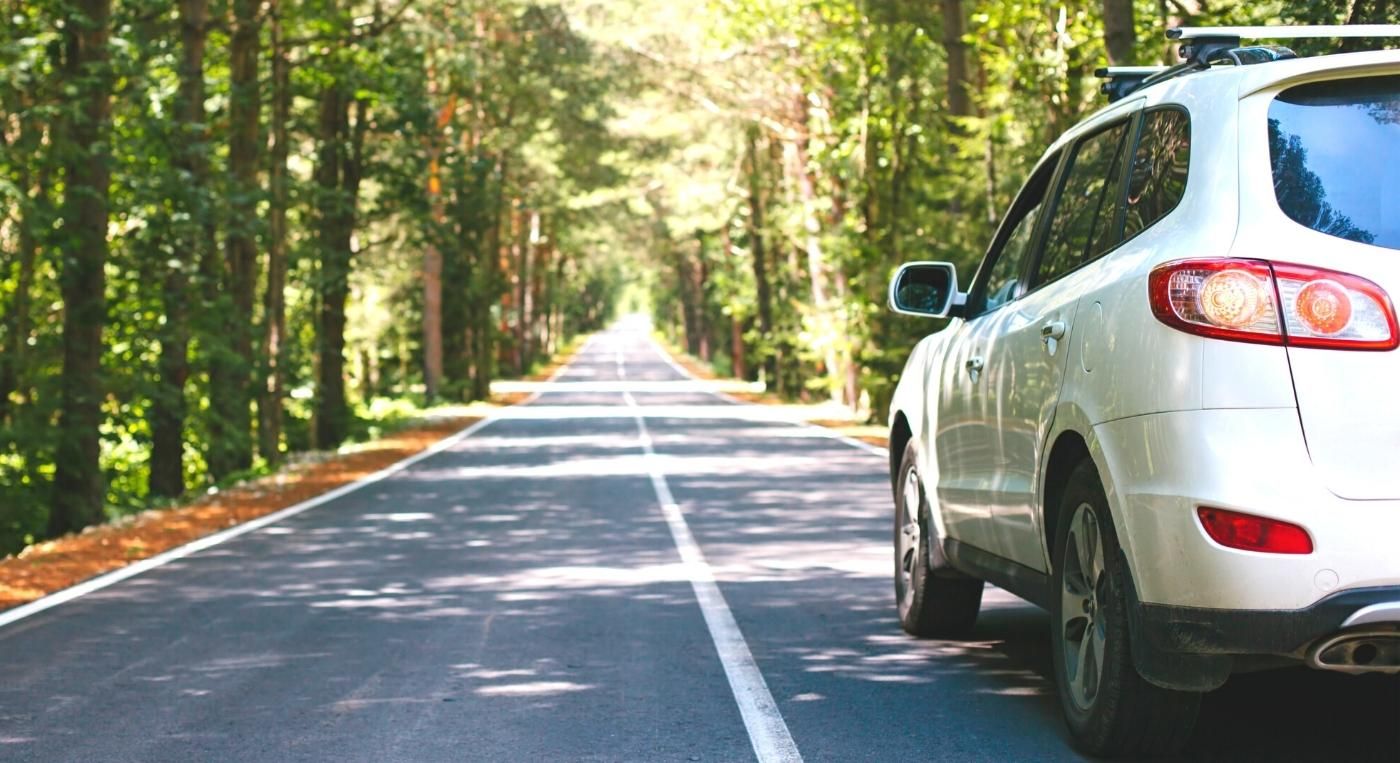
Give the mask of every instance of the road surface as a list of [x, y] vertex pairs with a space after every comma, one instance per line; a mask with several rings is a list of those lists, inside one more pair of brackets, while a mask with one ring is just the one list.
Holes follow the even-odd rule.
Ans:
[[[686, 379], [633, 322], [597, 336], [537, 398], [504, 414], [436, 455], [335, 500], [0, 628], [0, 760], [33, 761], [344, 760], [622, 761], [867, 760], [1072, 760], [1051, 688], [1046, 615], [1004, 592], [990, 588], [974, 638], [964, 642], [918, 641], [900, 633], [891, 600], [889, 491], [884, 457], [811, 428], [773, 421], [770, 409], [732, 404]], [[1239, 677], [1209, 699], [1190, 754], [1193, 759], [1400, 760], [1400, 682], [1287, 671]]]

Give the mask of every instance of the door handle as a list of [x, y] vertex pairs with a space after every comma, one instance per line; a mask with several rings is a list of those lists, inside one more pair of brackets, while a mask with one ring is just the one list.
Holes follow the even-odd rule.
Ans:
[[1042, 325], [1041, 330], [1041, 336], [1044, 341], [1063, 339], [1066, 331], [1066, 325], [1064, 321], [1056, 320], [1052, 320]]
[[979, 356], [975, 356], [965, 361], [965, 369], [972, 373], [980, 372], [984, 367], [984, 359]]

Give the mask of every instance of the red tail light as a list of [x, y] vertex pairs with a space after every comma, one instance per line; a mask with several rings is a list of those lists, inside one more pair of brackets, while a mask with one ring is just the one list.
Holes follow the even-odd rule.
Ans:
[[1387, 293], [1376, 284], [1356, 276], [1314, 267], [1245, 259], [1180, 260], [1156, 267], [1149, 276], [1149, 300], [1155, 316], [1164, 323], [1189, 333], [1228, 340], [1305, 347], [1362, 350], [1390, 350], [1400, 346], [1400, 337], [1395, 312]]
[[1197, 512], [1201, 522], [1208, 535], [1219, 544], [1229, 548], [1266, 553], [1291, 554], [1310, 554], [1313, 550], [1313, 543], [1306, 530], [1298, 525], [1242, 513], [1204, 507], [1200, 507]]

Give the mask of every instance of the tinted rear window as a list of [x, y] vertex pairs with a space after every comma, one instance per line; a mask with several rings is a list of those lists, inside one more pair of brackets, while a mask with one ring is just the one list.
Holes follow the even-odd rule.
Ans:
[[1396, 212], [1400, 197], [1395, 186], [1400, 172], [1400, 75], [1312, 83], [1282, 91], [1270, 106], [1268, 128], [1275, 193], [1281, 209], [1291, 219], [1310, 228], [1340, 238], [1400, 250], [1400, 216]]

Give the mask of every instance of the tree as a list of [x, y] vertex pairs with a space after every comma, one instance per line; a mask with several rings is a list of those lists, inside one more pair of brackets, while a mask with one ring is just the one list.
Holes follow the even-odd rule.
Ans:
[[109, 44], [110, 0], [73, 0], [63, 35], [63, 75], [74, 95], [70, 109], [64, 114], [60, 145], [64, 178], [61, 283], [64, 306], [63, 329], [63, 363], [60, 388], [59, 438], [56, 457], [52, 508], [48, 523], [49, 534], [61, 534], [95, 522], [103, 516], [104, 488], [99, 462], [103, 388], [101, 369], [106, 302], [104, 269], [108, 253], [107, 238], [110, 148], [107, 144], [112, 93]]

